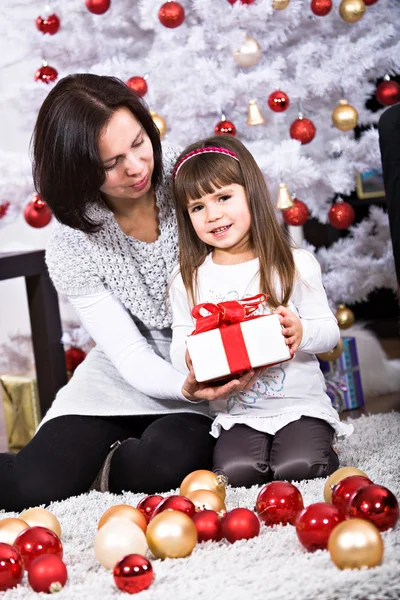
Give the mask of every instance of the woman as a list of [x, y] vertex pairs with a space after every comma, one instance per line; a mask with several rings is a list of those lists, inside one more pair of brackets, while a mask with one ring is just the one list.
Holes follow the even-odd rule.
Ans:
[[171, 315], [165, 295], [169, 275], [177, 259], [177, 233], [172, 201], [170, 175], [177, 153], [167, 147], [162, 155], [159, 134], [144, 103], [124, 84], [116, 78], [77, 73], [60, 80], [46, 98], [40, 110], [33, 137], [35, 186], [59, 222], [47, 248], [47, 265], [56, 289], [68, 297], [96, 345], [76, 371], [70, 382], [60, 391], [33, 439], [17, 456], [0, 455], [0, 508], [13, 511], [87, 492], [112, 448], [108, 461], [110, 491], [117, 493], [126, 490], [151, 493], [176, 488], [187, 473], [200, 468], [212, 468], [213, 441], [209, 433], [208, 402], [251, 385], [252, 372], [221, 387], [211, 388], [196, 383], [192, 372], [187, 378], [173, 369], [169, 361]]

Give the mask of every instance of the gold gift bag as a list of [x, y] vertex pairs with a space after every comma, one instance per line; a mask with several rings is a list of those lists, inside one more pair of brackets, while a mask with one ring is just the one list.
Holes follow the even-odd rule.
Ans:
[[39, 400], [36, 381], [33, 376], [0, 375], [0, 383], [3, 401], [5, 423], [8, 443], [9, 452], [17, 452], [21, 449], [30, 441], [34, 434], [41, 419]]

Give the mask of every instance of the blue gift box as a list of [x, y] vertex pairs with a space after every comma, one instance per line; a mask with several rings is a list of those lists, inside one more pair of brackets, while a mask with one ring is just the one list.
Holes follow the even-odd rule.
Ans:
[[327, 388], [327, 393], [331, 399], [333, 405], [339, 412], [356, 409], [364, 406], [364, 398], [361, 380], [356, 344], [356, 339], [353, 337], [343, 337], [344, 350], [340, 357], [333, 361], [324, 361], [319, 359], [321, 369], [325, 377]]

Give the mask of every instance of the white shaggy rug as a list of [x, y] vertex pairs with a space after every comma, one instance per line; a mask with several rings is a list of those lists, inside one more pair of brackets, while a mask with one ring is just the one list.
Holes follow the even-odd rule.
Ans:
[[[227, 541], [199, 543], [189, 558], [176, 560], [152, 560], [156, 578], [150, 588], [139, 595], [142, 600], [222, 600], [318, 600], [394, 600], [400, 598], [400, 521], [393, 530], [382, 533], [385, 549], [382, 565], [368, 570], [341, 571], [333, 564], [327, 551], [307, 553], [299, 543], [294, 527], [277, 525], [273, 528], [262, 527], [259, 537], [230, 545]], [[63, 531], [64, 560], [68, 568], [69, 578], [65, 588], [56, 596], [61, 600], [81, 600], [125, 598], [130, 597], [116, 588], [112, 575], [97, 563], [92, 548], [98, 520], [105, 510], [114, 504], [127, 503], [136, 506], [142, 495], [127, 493], [118, 496], [94, 492], [50, 505], [49, 509], [60, 519]], [[374, 482], [386, 486], [400, 499], [400, 412], [362, 417], [353, 421], [356, 430], [351, 437], [337, 445], [342, 465], [356, 466], [366, 472]], [[226, 508], [245, 507], [253, 509], [259, 488], [228, 488]], [[323, 499], [323, 478], [299, 483], [305, 506]], [[29, 588], [26, 575], [19, 587], [1, 594], [5, 600], [35, 600], [39, 596]], [[1, 517], [17, 515], [3, 513]]]

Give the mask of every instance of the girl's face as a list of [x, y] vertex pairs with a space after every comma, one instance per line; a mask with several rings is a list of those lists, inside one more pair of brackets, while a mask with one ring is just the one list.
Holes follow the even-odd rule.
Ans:
[[231, 184], [195, 200], [189, 200], [187, 209], [194, 229], [199, 238], [205, 243], [214, 247], [213, 258], [225, 262], [229, 262], [229, 257], [238, 258], [242, 257], [253, 258], [251, 254], [252, 247], [251, 240], [251, 217], [245, 190], [243, 186], [236, 184]]
[[99, 151], [106, 173], [106, 180], [100, 189], [112, 206], [121, 201], [140, 199], [151, 193], [151, 181], [154, 165], [153, 148], [149, 137], [140, 123], [127, 108], [121, 108], [116, 111], [103, 131], [99, 139]]

